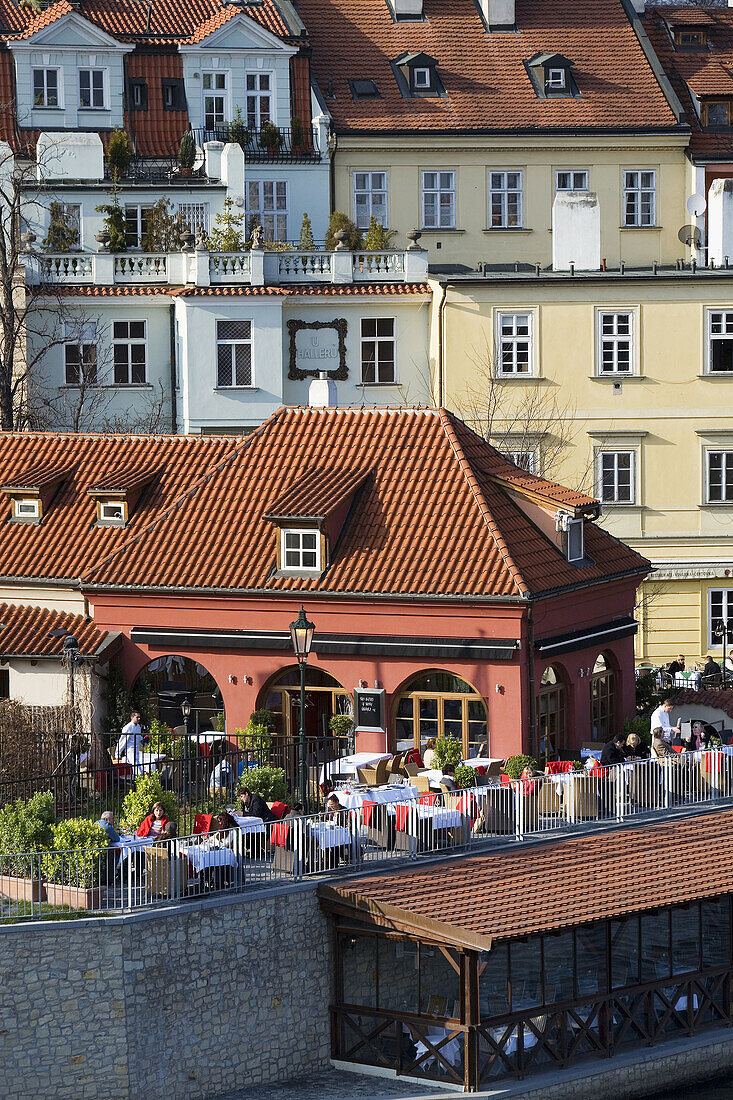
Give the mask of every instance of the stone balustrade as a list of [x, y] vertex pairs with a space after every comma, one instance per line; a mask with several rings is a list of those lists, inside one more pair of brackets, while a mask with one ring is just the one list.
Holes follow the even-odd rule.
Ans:
[[29, 285], [44, 286], [165, 284], [175, 286], [249, 285], [254, 286], [313, 283], [338, 284], [377, 282], [400, 282], [423, 283], [428, 278], [427, 252], [415, 245], [406, 250], [356, 251], [338, 248], [334, 251], [267, 251], [256, 249], [244, 252], [210, 252], [202, 250], [172, 253], [144, 253], [130, 252], [113, 254], [108, 252], [29, 255], [26, 261], [26, 279]]

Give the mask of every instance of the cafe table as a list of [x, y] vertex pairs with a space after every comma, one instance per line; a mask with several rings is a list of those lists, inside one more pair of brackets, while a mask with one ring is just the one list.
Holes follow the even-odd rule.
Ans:
[[366, 801], [391, 806], [395, 803], [406, 801], [417, 798], [418, 794], [417, 788], [411, 784], [390, 784], [382, 787], [350, 791], [346, 790], [336, 790], [334, 794], [342, 806], [347, 809], [359, 809]]
[[262, 818], [253, 816], [245, 816], [233, 814], [233, 817], [240, 829], [243, 835], [262, 834], [266, 834], [266, 828]]
[[186, 857], [197, 874], [208, 868], [228, 866], [236, 868], [238, 864], [237, 857], [233, 851], [220, 845], [214, 845], [209, 842], [204, 842], [180, 849], [180, 854]]
[[381, 760], [391, 758], [392, 753], [377, 753], [368, 751], [357, 753], [330, 761], [323, 765], [320, 770], [319, 782], [322, 786], [328, 777], [335, 773], [339, 775], [348, 775], [357, 778], [358, 768], [364, 768], [376, 764]]

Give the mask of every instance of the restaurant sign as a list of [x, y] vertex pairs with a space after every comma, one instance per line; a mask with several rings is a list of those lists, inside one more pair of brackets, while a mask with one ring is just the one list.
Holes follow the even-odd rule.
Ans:
[[315, 376], [321, 371], [326, 371], [334, 380], [345, 380], [348, 376], [346, 361], [346, 341], [347, 323], [346, 319], [335, 319], [331, 321], [313, 321], [289, 320], [287, 324], [290, 340], [289, 372], [288, 377], [293, 380], [302, 380], [309, 376]]
[[355, 706], [355, 728], [360, 731], [373, 732], [386, 732], [385, 715], [385, 689], [372, 689], [366, 690], [357, 688], [354, 692]]

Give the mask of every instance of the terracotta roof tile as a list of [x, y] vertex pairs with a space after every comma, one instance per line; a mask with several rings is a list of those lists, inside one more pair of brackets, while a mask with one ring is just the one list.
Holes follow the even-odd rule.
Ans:
[[[351, 296], [384, 296], [431, 295], [429, 284], [409, 284], [357, 283], [342, 285], [320, 284], [306, 285], [248, 286], [178, 287], [158, 284], [104, 285], [53, 286], [53, 296], [73, 297], [98, 296], [132, 296], [165, 295], [185, 297], [210, 296], [304, 296], [312, 297]], [[36, 293], [45, 293], [41, 287]]]
[[708, 707], [721, 710], [733, 719], [733, 689], [720, 690], [704, 689], [699, 690], [683, 689], [670, 694], [670, 699], [677, 705], [694, 705]]
[[463, 932], [493, 940], [501, 940], [733, 892], [733, 810], [717, 810], [706, 814], [664, 823], [617, 830], [536, 845], [344, 882], [341, 886], [318, 887], [322, 898], [378, 914], [382, 905], [408, 925], [412, 917], [437, 922]]
[[[326, 101], [337, 131], [498, 130], [581, 127], [597, 128], [674, 127], [677, 122], [619, 0], [597, 3], [580, 0], [516, 0], [517, 33], [487, 33], [474, 0], [424, 0], [425, 22], [394, 22], [385, 0], [299, 0], [298, 11], [306, 26], [313, 46], [312, 67], [322, 93], [326, 92], [332, 77], [335, 96]], [[403, 98], [389, 63], [405, 52], [425, 52], [438, 60], [438, 70], [447, 93], [445, 97]], [[538, 99], [524, 65], [535, 53], [558, 52], [571, 59], [580, 97]], [[377, 99], [352, 100], [349, 79], [374, 79], [381, 96]]]
[[269, 505], [265, 518], [308, 518], [321, 519], [327, 517], [353, 495], [369, 474], [370, 470], [362, 468], [342, 468], [318, 468], [308, 472], [286, 492], [278, 497]]
[[136, 151], [140, 156], [155, 155], [175, 155], [178, 151], [182, 135], [189, 128], [188, 110], [173, 111], [163, 109], [163, 80], [174, 78], [183, 80], [182, 56], [174, 52], [166, 53], [150, 53], [134, 52], [126, 58], [127, 77], [145, 79], [147, 84], [147, 109], [140, 111], [125, 111], [125, 127], [134, 142]]
[[[234, 437], [101, 435], [30, 433], [0, 433], [0, 485], [10, 485], [35, 465], [72, 468], [73, 474], [62, 483], [40, 524], [0, 523], [0, 575], [16, 578], [31, 577], [75, 579], [150, 522], [162, 504], [178, 498], [196, 479], [216, 465], [238, 442]], [[145, 465], [160, 471], [158, 478], [142, 493], [126, 528], [95, 525], [96, 503], [86, 491], [120, 471]]]
[[[344, 409], [283, 408], [233, 448], [214, 475], [193, 481], [184, 498], [161, 509], [149, 529], [138, 531], [103, 562], [85, 572], [86, 582], [96, 585], [273, 591], [362, 592], [469, 597], [521, 597], [530, 592], [599, 581], [611, 575], [639, 575], [649, 569], [647, 561], [591, 523], [586, 525], [593, 563], [579, 568], [571, 565], [498, 483], [479, 470], [465, 454], [456, 436], [457, 419], [444, 410], [365, 408]], [[372, 469], [361, 490], [359, 503], [342, 532], [335, 557], [320, 579], [274, 575], [276, 529], [266, 518], [274, 501], [289, 494], [314, 468]], [[183, 557], [160, 549], [184, 544], [195, 549]], [[211, 531], [213, 515], [226, 518]]]
[[92, 656], [98, 651], [107, 635], [105, 631], [99, 630], [93, 622], [80, 615], [32, 606], [2, 603], [0, 607], [0, 657], [16, 656], [41, 657], [60, 656], [63, 650], [63, 637], [50, 637], [50, 630], [62, 629], [75, 636], [81, 651], [86, 656]]

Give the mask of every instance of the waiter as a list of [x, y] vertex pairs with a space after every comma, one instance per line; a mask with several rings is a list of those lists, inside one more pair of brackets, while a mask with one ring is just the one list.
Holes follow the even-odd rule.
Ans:
[[672, 726], [670, 715], [674, 707], [674, 703], [668, 699], [660, 705], [651, 716], [650, 729], [652, 733], [656, 728], [661, 727], [663, 731], [663, 737], [665, 741], [671, 742], [673, 733], [680, 736], [680, 728], [677, 726]]
[[140, 724], [141, 714], [136, 711], [131, 711], [130, 720], [123, 728], [116, 749], [116, 758], [118, 762], [126, 762], [134, 767], [140, 763], [140, 755], [142, 743], [142, 732]]

